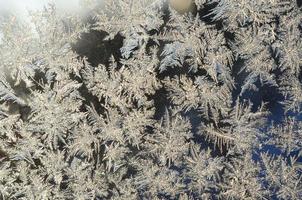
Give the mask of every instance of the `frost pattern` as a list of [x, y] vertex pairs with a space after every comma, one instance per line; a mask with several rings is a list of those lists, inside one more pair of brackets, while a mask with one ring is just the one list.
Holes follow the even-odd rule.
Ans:
[[176, 1], [128, 0], [104, 0], [101, 6], [94, 0], [82, 2], [91, 10], [91, 19], [81, 19], [77, 16], [62, 16], [56, 12], [55, 4], [49, 4], [44, 10], [30, 13], [33, 26], [22, 23], [10, 16], [0, 21], [3, 32], [0, 47], [0, 199], [67, 199], [87, 200], [176, 199], [186, 200], [205, 199], [302, 199], [302, 110], [302, 85], [301, 6], [298, 1], [280, 0], [198, 0], [187, 2], [190, 7], [174, 10]]

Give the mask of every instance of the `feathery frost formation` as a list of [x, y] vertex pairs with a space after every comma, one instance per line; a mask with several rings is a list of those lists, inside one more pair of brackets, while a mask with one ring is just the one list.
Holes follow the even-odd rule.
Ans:
[[0, 52], [0, 199], [57, 200], [88, 200], [177, 199], [181, 200], [200, 199], [248, 199], [252, 200], [267, 199], [302, 199], [302, 109], [302, 10], [298, 0], [194, 0], [188, 9], [182, 9], [171, 4], [178, 1], [126, 0], [104, 0], [101, 6], [93, 1], [84, 1], [92, 13], [84, 19], [78, 16], [62, 15], [56, 12], [55, 4], [50, 4], [42, 11], [30, 13], [31, 26], [12, 17], [0, 19], [3, 34]]

